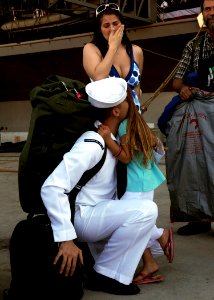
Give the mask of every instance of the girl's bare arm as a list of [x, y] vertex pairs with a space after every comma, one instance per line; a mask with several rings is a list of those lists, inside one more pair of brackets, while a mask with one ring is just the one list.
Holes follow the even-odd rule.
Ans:
[[112, 153], [114, 157], [115, 157], [125, 164], [129, 163], [131, 159], [129, 151], [127, 145], [125, 144], [126, 136], [124, 135], [120, 138], [121, 145], [117, 144], [111, 137], [111, 132], [108, 126], [102, 125], [100, 125], [98, 129], [98, 133], [102, 136], [107, 146]]

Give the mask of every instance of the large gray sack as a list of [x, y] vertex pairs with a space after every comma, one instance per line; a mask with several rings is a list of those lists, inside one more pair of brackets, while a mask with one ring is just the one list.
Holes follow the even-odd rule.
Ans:
[[184, 102], [177, 107], [170, 121], [168, 122], [166, 131], [167, 135], [166, 144], [167, 148], [166, 155], [166, 175], [171, 204], [171, 221], [206, 221], [214, 219], [214, 93], [210, 94], [196, 89], [193, 101]]

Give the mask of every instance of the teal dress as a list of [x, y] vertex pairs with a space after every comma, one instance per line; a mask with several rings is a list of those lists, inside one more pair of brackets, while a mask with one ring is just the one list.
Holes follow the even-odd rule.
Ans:
[[[127, 186], [126, 191], [131, 192], [146, 192], [154, 190], [164, 182], [166, 178], [165, 177], [158, 167], [156, 162], [152, 163], [153, 162], [149, 162], [147, 168], [144, 167], [142, 163], [143, 156], [144, 155], [140, 153], [134, 157], [127, 165]], [[118, 133], [120, 138], [121, 137], [126, 134], [127, 124], [127, 119], [120, 124]]]

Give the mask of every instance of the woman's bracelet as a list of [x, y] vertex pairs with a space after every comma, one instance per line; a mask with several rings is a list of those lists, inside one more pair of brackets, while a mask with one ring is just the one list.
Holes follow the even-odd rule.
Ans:
[[119, 151], [114, 155], [112, 155], [116, 158], [120, 155], [122, 151], [122, 147], [120, 145], [119, 147]]

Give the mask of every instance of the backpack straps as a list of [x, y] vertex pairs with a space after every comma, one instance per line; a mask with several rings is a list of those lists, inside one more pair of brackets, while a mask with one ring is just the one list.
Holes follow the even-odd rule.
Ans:
[[70, 192], [68, 195], [69, 200], [71, 209], [71, 219], [72, 223], [74, 222], [75, 204], [75, 200], [77, 196], [77, 195], [83, 186], [87, 184], [86, 183], [96, 175], [102, 167], [104, 163], [106, 158], [107, 148], [106, 143], [105, 146], [103, 154], [101, 160], [92, 168], [84, 172], [84, 173], [77, 184], [76, 185]]
[[91, 178], [97, 174], [102, 167], [106, 158], [107, 148], [105, 144], [104, 152], [100, 161], [92, 168], [86, 171], [85, 172], [82, 176], [79, 181], [76, 185], [74, 189], [76, 189], [78, 194], [81, 189]]

